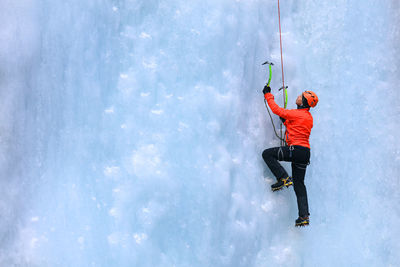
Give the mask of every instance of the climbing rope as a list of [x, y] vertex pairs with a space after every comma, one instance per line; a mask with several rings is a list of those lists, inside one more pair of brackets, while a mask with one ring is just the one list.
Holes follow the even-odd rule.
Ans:
[[[287, 97], [288, 99], [287, 92], [287, 86], [285, 86], [284, 79], [283, 57], [282, 40], [281, 28], [280, 13], [280, 4], [279, 0], [278, 1], [278, 11], [279, 25], [280, 45], [281, 66], [282, 80], [282, 86], [279, 90], [283, 89], [284, 108], [286, 109], [287, 105]], [[284, 146], [286, 143], [284, 137], [283, 139], [282, 120], [280, 123], [280, 137], [278, 134], [274, 125], [272, 116], [268, 107], [266, 100], [264, 99], [265, 104], [273, 126], [274, 132], [276, 136], [280, 141], [281, 142], [281, 146]], [[267, 86], [269, 86], [271, 81], [272, 72], [271, 67], [273, 63], [267, 61], [261, 65], [269, 64], [269, 78], [267, 84]]]
[[281, 131], [281, 136], [279, 136], [276, 130], [275, 125], [274, 125], [272, 116], [268, 107], [267, 101], [264, 98], [264, 102], [267, 110], [270, 117], [271, 121], [274, 131], [274, 132], [276, 136], [281, 142], [281, 144], [283, 143], [284, 145], [285, 141], [283, 137], [282, 139], [282, 133]]
[[[282, 43], [282, 41], [281, 27], [280, 14], [280, 1], [278, 0], [278, 12], [279, 26], [280, 42], [280, 46], [281, 62], [282, 81], [282, 88], [285, 88], [284, 80], [284, 76], [283, 61]], [[285, 100], [285, 91], [283, 95], [284, 97]], [[286, 100], [285, 102], [285, 109], [286, 107]]]
[[[280, 41], [280, 45], [281, 63], [282, 83], [283, 94], [284, 102], [284, 107], [286, 110], [287, 102], [287, 94], [284, 82], [284, 74], [283, 61], [282, 42], [281, 26], [280, 15], [280, 1], [278, 0], [278, 13], [279, 27]], [[285, 144], [285, 140], [281, 137], [283, 136], [282, 129], [282, 121], [280, 124], [280, 134], [281, 146], [284, 146]]]

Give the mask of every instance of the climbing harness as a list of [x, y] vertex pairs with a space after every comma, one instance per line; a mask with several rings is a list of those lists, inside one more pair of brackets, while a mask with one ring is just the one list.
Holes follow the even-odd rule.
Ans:
[[284, 160], [284, 156], [283, 152], [282, 147], [279, 147], [278, 152], [278, 160], [280, 161]]
[[289, 157], [292, 158], [293, 154], [293, 153], [294, 148], [292, 144], [290, 147], [289, 145]]

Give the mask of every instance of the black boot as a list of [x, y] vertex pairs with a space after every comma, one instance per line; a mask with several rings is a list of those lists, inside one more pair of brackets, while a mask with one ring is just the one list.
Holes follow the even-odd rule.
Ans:
[[309, 216], [302, 217], [298, 216], [300, 217], [295, 221], [295, 225], [296, 227], [301, 226], [305, 226], [309, 225]]
[[272, 191], [277, 191], [283, 188], [283, 186], [289, 187], [289, 186], [293, 185], [293, 182], [292, 177], [288, 176], [288, 177], [280, 179], [274, 184], [272, 185], [271, 186]]

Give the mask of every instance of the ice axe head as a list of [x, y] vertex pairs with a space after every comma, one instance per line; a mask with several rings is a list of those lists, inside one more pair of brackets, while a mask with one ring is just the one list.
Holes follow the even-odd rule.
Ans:
[[271, 62], [267, 61], [262, 64], [263, 65], [267, 65], [265, 64], [271, 65], [275, 65]]

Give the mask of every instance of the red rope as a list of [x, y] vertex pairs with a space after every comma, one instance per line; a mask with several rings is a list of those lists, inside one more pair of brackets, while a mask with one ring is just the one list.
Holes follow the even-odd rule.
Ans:
[[[281, 30], [280, 13], [280, 9], [279, 0], [278, 1], [278, 10], [279, 24], [280, 42], [281, 61], [282, 77], [283, 88], [283, 92], [284, 106], [286, 106], [285, 99], [285, 88], [284, 79], [283, 62], [282, 44]], [[281, 146], [284, 146], [285, 144], [285, 142], [283, 138], [281, 137], [283, 136], [282, 131], [282, 123], [281, 121], [280, 128], [280, 132], [281, 136], [280, 138], [281, 142]]]
[[[278, 1], [278, 9], [279, 25], [280, 41], [280, 48], [281, 58], [281, 62], [282, 76], [283, 88], [285, 87], [284, 80], [283, 62], [282, 47], [282, 43], [281, 30], [280, 13], [280, 9], [279, 0]], [[285, 93], [283, 89], [283, 94], [285, 100]]]

